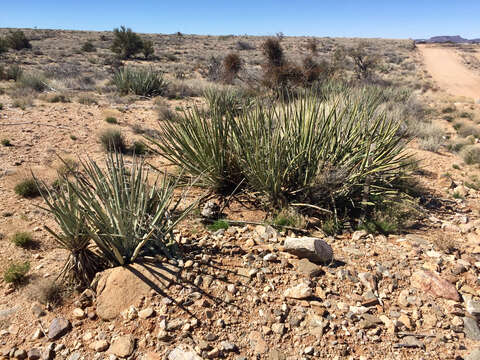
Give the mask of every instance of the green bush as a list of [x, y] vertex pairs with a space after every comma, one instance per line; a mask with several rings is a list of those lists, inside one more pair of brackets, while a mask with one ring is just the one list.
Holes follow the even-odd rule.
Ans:
[[25, 262], [23, 263], [14, 263], [10, 264], [3, 274], [3, 278], [6, 283], [8, 283], [19, 284], [25, 280], [26, 275], [30, 269], [30, 264], [29, 262]]
[[100, 141], [105, 151], [110, 152], [119, 151], [117, 152], [125, 153], [127, 147], [125, 143], [125, 140], [123, 136], [120, 131], [112, 129], [107, 129], [100, 134]]
[[160, 72], [153, 69], [139, 69], [126, 67], [115, 72], [113, 79], [113, 82], [119, 92], [124, 95], [131, 93], [143, 96], [151, 97], [163, 95], [168, 85]]
[[0, 54], [4, 53], [8, 51], [8, 43], [6, 39], [1, 37], [0, 38]]
[[11, 240], [14, 245], [24, 248], [31, 246], [33, 242], [33, 238], [30, 232], [17, 232], [12, 236]]
[[183, 197], [179, 197], [178, 201], [173, 200], [177, 182], [166, 175], [153, 177], [142, 159], [137, 157], [132, 158], [131, 165], [126, 165], [122, 155], [117, 153], [107, 155], [105, 171], [94, 161], [82, 162], [82, 169], [81, 174], [74, 174], [72, 180], [66, 179], [73, 192], [78, 198], [80, 212], [85, 218], [89, 231], [89, 235], [95, 242], [103, 257], [110, 266], [124, 265], [133, 262], [140, 256], [157, 254], [162, 253], [168, 256], [172, 256], [172, 250], [175, 243], [173, 230], [192, 208], [194, 204], [183, 210], [179, 210], [178, 206]]
[[33, 178], [29, 178], [23, 180], [17, 184], [15, 185], [14, 189], [15, 193], [23, 197], [28, 198], [32, 198], [36, 197], [40, 195], [40, 191], [37, 185], [37, 184]]
[[96, 49], [93, 43], [89, 40], [82, 45], [81, 50], [84, 52], [95, 52], [96, 50]]
[[139, 35], [134, 32], [129, 28], [124, 27], [126, 26], [121, 26], [120, 28], [116, 28], [112, 31], [114, 36], [112, 45], [111, 50], [123, 59], [127, 59], [142, 51], [143, 47], [143, 42]]
[[228, 229], [229, 225], [227, 221], [223, 220], [216, 220], [216, 221], [209, 225], [208, 228], [211, 231], [217, 231], [221, 229]]
[[149, 140], [159, 149], [159, 154], [186, 171], [195, 178], [199, 177], [204, 184], [218, 191], [231, 191], [243, 183], [259, 196], [277, 207], [285, 207], [290, 203], [328, 213], [338, 206], [358, 209], [381, 193], [384, 197], [393, 196], [399, 192], [395, 185], [407, 172], [409, 157], [404, 150], [405, 142], [400, 122], [383, 115], [379, 108], [386, 96], [385, 91], [367, 87], [359, 90], [350, 89], [344, 90], [330, 100], [325, 100], [326, 95], [307, 92], [300, 94], [297, 100], [287, 103], [274, 103], [260, 104], [237, 115], [215, 108], [205, 111], [195, 109], [188, 111], [174, 123], [164, 123], [158, 138]]
[[114, 117], [108, 117], [104, 120], [108, 123], [111, 124], [117, 124], [118, 122], [116, 118]]
[[30, 49], [31, 45], [29, 41], [26, 37], [23, 31], [19, 30], [13, 30], [15, 31], [10, 31], [8, 35], [6, 36], [6, 40], [10, 48], [14, 49], [15, 50]]
[[11, 143], [9, 139], [2, 139], [1, 142], [2, 146], [9, 147], [14, 146]]
[[13, 80], [17, 81], [21, 76], [23, 73], [23, 71], [20, 66], [19, 66], [15, 64], [8, 67], [4, 68], [0, 65], [0, 80]]
[[153, 41], [149, 40], [144, 40], [146, 41], [143, 41], [142, 49], [142, 53], [143, 53], [145, 58], [149, 60], [152, 56], [153, 57], [155, 51], [154, 50], [154, 46]]
[[132, 152], [137, 155], [144, 155], [148, 153], [148, 149], [145, 143], [141, 141], [134, 141], [132, 148]]

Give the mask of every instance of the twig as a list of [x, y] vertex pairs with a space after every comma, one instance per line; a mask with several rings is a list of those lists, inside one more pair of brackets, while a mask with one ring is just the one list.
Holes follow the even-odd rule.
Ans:
[[318, 210], [322, 212], [326, 212], [327, 213], [332, 214], [332, 211], [331, 211], [327, 209], [322, 208], [315, 205], [303, 203], [292, 203], [289, 205], [293, 206], [304, 207], [309, 207]]
[[[265, 226], [266, 224], [261, 222], [245, 221], [237, 220], [221, 219], [226, 222], [230, 225], [261, 225]], [[271, 226], [275, 228], [283, 229], [288, 230], [304, 233], [308, 233], [308, 231], [307, 230], [293, 227], [274, 224], [268, 224]], [[214, 223], [215, 221], [216, 220], [206, 218], [201, 220], [210, 223]]]
[[434, 337], [435, 337], [435, 335], [427, 334], [420, 334], [405, 332], [398, 332], [397, 335], [402, 337], [411, 336], [419, 338]]
[[58, 128], [64, 129], [71, 130], [70, 128], [64, 126], [58, 125], [43, 124], [32, 122], [20, 122], [18, 123], [0, 123], [1, 126], [8, 126], [25, 125], [29, 125], [42, 126]]

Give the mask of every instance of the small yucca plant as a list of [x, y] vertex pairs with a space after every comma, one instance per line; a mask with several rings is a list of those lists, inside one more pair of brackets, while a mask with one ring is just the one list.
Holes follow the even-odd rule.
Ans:
[[106, 159], [106, 169], [102, 170], [94, 160], [82, 161], [82, 172], [74, 175], [70, 184], [73, 191], [78, 198], [82, 209], [82, 214], [89, 226], [89, 235], [94, 241], [110, 265], [123, 265], [133, 262], [140, 256], [148, 254], [152, 255], [160, 253], [171, 256], [170, 248], [174, 245], [173, 230], [177, 225], [190, 211], [194, 204], [181, 211], [177, 209], [181, 199], [175, 202], [172, 196], [177, 183], [165, 174], [153, 176], [142, 159], [134, 157], [130, 166], [126, 165], [123, 156], [118, 153], [110, 153]]
[[[85, 212], [66, 175], [62, 179], [59, 189], [55, 192], [45, 191], [42, 195], [47, 206], [42, 208], [52, 214], [58, 226], [59, 232], [45, 225], [45, 229], [53, 236], [55, 241], [63, 248], [69, 251], [69, 256], [64, 265], [59, 275], [70, 282], [84, 286], [88, 286], [97, 272], [102, 270], [105, 265], [105, 261], [95, 252], [91, 249], [91, 241], [90, 230], [87, 223]], [[43, 187], [48, 188], [43, 183]]]
[[162, 73], [153, 69], [154, 68], [145, 69], [126, 67], [116, 71], [113, 77], [113, 82], [120, 93], [125, 95], [130, 93], [148, 97], [161, 96], [167, 88], [168, 84], [164, 79]]

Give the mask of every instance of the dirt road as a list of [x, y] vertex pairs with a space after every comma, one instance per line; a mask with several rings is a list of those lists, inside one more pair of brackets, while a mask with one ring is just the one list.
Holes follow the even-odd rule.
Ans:
[[458, 96], [465, 96], [476, 100], [480, 99], [480, 76], [476, 74], [462, 63], [462, 60], [458, 54], [456, 54], [454, 49], [439, 46], [423, 45], [419, 45], [418, 48], [423, 57], [426, 68], [440, 88], [453, 95]]

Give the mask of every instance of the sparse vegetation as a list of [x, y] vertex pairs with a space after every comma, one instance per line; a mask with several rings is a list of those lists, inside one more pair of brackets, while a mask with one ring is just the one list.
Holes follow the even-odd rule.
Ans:
[[5, 271], [3, 275], [3, 278], [6, 283], [12, 283], [16, 285], [21, 284], [25, 279], [27, 274], [30, 269], [30, 263], [28, 262], [18, 263], [20, 262], [16, 262], [10, 264]]
[[84, 52], [95, 52], [96, 50], [95, 46], [94, 45], [91, 40], [88, 40], [82, 45], [81, 50]]
[[130, 58], [143, 50], [143, 42], [139, 35], [132, 31], [130, 28], [126, 28], [124, 25], [119, 28], [115, 28], [113, 31], [113, 36], [114, 36], [112, 45], [111, 50], [118, 55], [121, 59], [126, 59]]
[[234, 53], [231, 53], [226, 55], [223, 61], [223, 68], [224, 72], [223, 77], [225, 82], [231, 84], [237, 76], [242, 67], [242, 61], [239, 55]]
[[112, 152], [117, 151], [122, 153], [126, 153], [127, 147], [124, 138], [122, 134], [119, 130], [112, 129], [108, 129], [103, 131], [100, 135], [100, 141], [104, 150], [108, 152]]
[[150, 97], [162, 95], [165, 91], [168, 85], [160, 72], [153, 69], [154, 68], [147, 69], [126, 67], [119, 70], [114, 74], [113, 81], [119, 92], [124, 95], [131, 93], [133, 94]]
[[33, 243], [33, 238], [31, 233], [27, 232], [17, 232], [12, 235], [11, 239], [12, 243], [19, 247], [26, 248], [32, 245]]
[[23, 197], [28, 198], [32, 198], [36, 197], [40, 195], [40, 191], [38, 186], [37, 185], [37, 184], [33, 178], [28, 178], [21, 181], [15, 185], [14, 189], [15, 193]]
[[112, 124], [117, 124], [118, 122], [116, 118], [111, 116], [107, 117], [106, 116], [105, 120], [107, 123]]
[[467, 145], [462, 147], [460, 154], [465, 163], [469, 165], [475, 164], [479, 164], [480, 162], [480, 146], [476, 145]]
[[2, 139], [1, 142], [2, 146], [9, 147], [13, 146], [9, 139]]
[[9, 34], [6, 36], [6, 40], [10, 48], [15, 50], [30, 49], [31, 45], [29, 41], [26, 37], [23, 31], [19, 30], [10, 30]]
[[145, 58], [148, 59], [152, 58], [153, 57], [155, 52], [154, 50], [154, 46], [153, 41], [148, 40], [144, 40], [146, 41], [143, 41], [142, 50], [142, 52]]
[[229, 225], [227, 221], [223, 220], [219, 219], [221, 220], [216, 220], [216, 221], [209, 225], [208, 224], [208, 229], [211, 231], [217, 231], [223, 229], [228, 229]]

